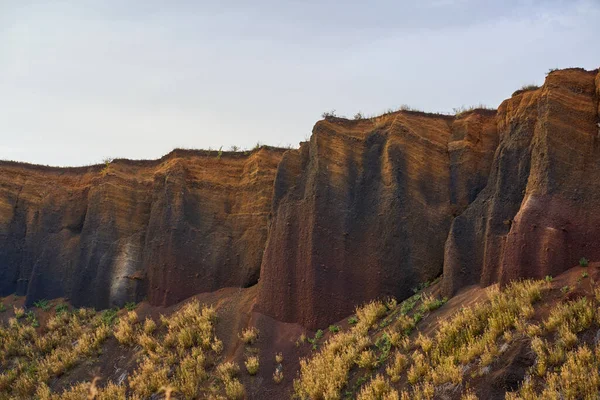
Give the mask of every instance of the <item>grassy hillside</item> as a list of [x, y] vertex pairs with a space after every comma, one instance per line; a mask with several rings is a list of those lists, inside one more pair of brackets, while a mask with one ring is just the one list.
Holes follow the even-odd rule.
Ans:
[[[400, 303], [392, 299], [371, 302], [356, 309], [356, 313], [346, 320], [322, 330], [303, 334], [295, 340], [296, 354], [277, 353], [274, 360], [265, 360], [263, 348], [277, 347], [279, 340], [263, 335], [253, 326], [235, 333], [233, 343], [225, 344], [215, 335], [220, 319], [218, 308], [192, 300], [167, 315], [141, 317], [131, 304], [127, 309], [98, 312], [88, 309], [73, 309], [61, 302], [40, 302], [27, 311], [14, 298], [2, 300], [0, 318], [0, 399], [87, 399], [205, 398], [220, 399], [261, 398], [261, 391], [247, 391], [248, 382], [259, 386], [266, 395], [274, 386], [287, 384], [283, 379], [294, 364], [298, 372], [289, 388], [289, 396], [305, 399], [482, 399], [495, 398], [518, 399], [595, 399], [600, 388], [600, 347], [596, 333], [600, 324], [600, 288], [594, 284], [599, 275], [597, 266], [575, 268], [555, 279], [516, 282], [503, 289], [493, 286], [486, 289], [473, 288], [447, 301], [437, 296], [437, 284], [416, 292], [414, 296]], [[125, 354], [130, 361], [116, 380], [90, 378], [94, 372], [78, 373], [99, 362], [109, 363]], [[259, 369], [267, 369], [271, 379], [265, 380], [255, 375]], [[242, 352], [225, 352], [224, 348], [233, 346]]]

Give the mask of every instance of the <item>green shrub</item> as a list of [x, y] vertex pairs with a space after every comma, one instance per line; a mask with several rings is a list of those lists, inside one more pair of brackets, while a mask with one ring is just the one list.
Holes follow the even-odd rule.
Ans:
[[589, 263], [588, 259], [584, 257], [582, 257], [579, 261], [579, 265], [582, 267], [588, 267], [588, 263]]
[[44, 299], [42, 299], [35, 302], [34, 301], [34, 306], [43, 310], [43, 311], [47, 311], [50, 308], [48, 300]]
[[118, 309], [108, 309], [104, 311], [103, 312], [101, 317], [103, 322], [108, 325], [111, 325], [116, 321]]

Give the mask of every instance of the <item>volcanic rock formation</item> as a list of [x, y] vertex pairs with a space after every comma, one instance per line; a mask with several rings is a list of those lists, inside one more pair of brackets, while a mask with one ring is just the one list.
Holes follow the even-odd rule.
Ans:
[[14, 292], [28, 295], [28, 303], [41, 298], [68, 297], [74, 304], [106, 307], [147, 298], [152, 305], [170, 305], [195, 294], [227, 287], [245, 287], [257, 283], [257, 310], [283, 322], [296, 322], [311, 328], [323, 327], [350, 314], [356, 305], [378, 297], [393, 296], [404, 300], [417, 285], [443, 274], [443, 291], [449, 296], [465, 285], [558, 274], [574, 265], [582, 256], [596, 262], [600, 257], [600, 77], [598, 70], [567, 69], [550, 73], [543, 87], [517, 91], [496, 110], [473, 110], [456, 116], [400, 111], [373, 118], [353, 120], [331, 117], [316, 123], [311, 139], [294, 150], [263, 148], [250, 154], [177, 150], [157, 161], [117, 160], [105, 166], [55, 168], [0, 161], [0, 297]]
[[401, 111], [373, 119], [352, 121], [330, 117], [316, 124], [310, 143], [304, 143], [299, 150], [286, 152], [280, 165], [275, 183], [273, 211], [269, 237], [262, 264], [259, 310], [280, 320], [299, 323], [312, 328], [322, 327], [351, 313], [356, 304], [387, 295], [405, 299], [419, 283], [433, 279], [442, 272], [444, 242], [453, 217], [473, 201], [485, 184], [497, 141], [494, 111], [478, 110], [459, 117]]
[[145, 298], [157, 305], [173, 304], [194, 294], [229, 286], [245, 287], [257, 283], [267, 230], [267, 217], [270, 210], [274, 178], [283, 150], [263, 148], [247, 156], [241, 153], [224, 153], [176, 150], [157, 161], [116, 160], [108, 165], [76, 168], [55, 168], [0, 161], [0, 296], [15, 292], [28, 297], [28, 303], [41, 298], [68, 297], [74, 304], [107, 307]]
[[503, 102], [498, 109], [497, 123], [500, 140], [487, 186], [465, 212], [454, 220], [445, 248], [444, 289], [448, 295], [465, 285], [479, 283], [485, 285], [498, 281], [504, 282], [522, 277], [541, 277], [558, 274], [575, 265], [580, 258], [600, 259], [600, 149], [600, 75], [598, 70], [567, 69], [549, 73], [544, 85], [540, 89], [514, 93], [513, 97]]

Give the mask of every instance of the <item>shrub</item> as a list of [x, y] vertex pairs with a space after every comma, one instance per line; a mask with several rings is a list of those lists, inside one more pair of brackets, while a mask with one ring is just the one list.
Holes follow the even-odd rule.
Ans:
[[61, 314], [68, 312], [68, 306], [65, 304], [60, 304], [55, 306], [55, 310], [56, 314], [60, 315]]
[[282, 353], [280, 352], [278, 353], [276, 353], [275, 358], [276, 363], [281, 364], [283, 362], [284, 358]]
[[336, 111], [334, 110], [330, 110], [332, 111], [324, 112], [321, 114], [322, 118], [327, 120], [328, 119], [337, 117], [336, 116]]
[[1, 302], [0, 303], [0, 312], [5, 312], [6, 310], [6, 309], [5, 305]]
[[356, 400], [369, 400], [392, 399], [398, 399], [398, 395], [397, 391], [391, 388], [389, 384], [383, 376], [378, 373], [368, 384], [364, 386], [358, 395]]
[[108, 310], [104, 310], [101, 316], [103, 322], [108, 325], [112, 325], [116, 320], [117, 318], [117, 314], [118, 310], [116, 309], [106, 309]]
[[588, 267], [589, 262], [587, 258], [583, 257], [579, 260], [579, 265], [582, 267]]
[[43, 311], [47, 311], [50, 308], [48, 300], [44, 299], [42, 299], [35, 302], [34, 301], [34, 306], [43, 310]]
[[329, 328], [328, 328], [331, 333], [336, 333], [340, 331], [340, 327], [336, 325], [330, 325]]
[[351, 325], [353, 325], [357, 323], [358, 322], [358, 318], [356, 316], [352, 316], [348, 319], [348, 323]]
[[232, 362], [227, 362], [220, 364], [217, 368], [217, 374], [220, 378], [221, 380], [226, 381], [226, 380], [234, 378], [239, 372], [239, 366], [236, 364]]
[[447, 298], [441, 298], [443, 299], [435, 298], [432, 296], [423, 296], [423, 300], [422, 304], [421, 309], [423, 312], [436, 310], [437, 309], [447, 302]]
[[227, 398], [231, 400], [242, 400], [245, 396], [245, 391], [244, 387], [240, 381], [236, 379], [227, 380], [224, 384], [225, 384], [225, 390]]
[[280, 383], [282, 382], [284, 377], [283, 373], [281, 369], [276, 369], [274, 373], [273, 374], [273, 381], [276, 383]]
[[409, 298], [402, 302], [400, 311], [402, 315], [406, 315], [407, 314], [413, 309], [416, 304], [421, 298], [421, 294], [417, 293]]
[[245, 328], [239, 336], [239, 337], [246, 345], [252, 344], [257, 340], [259, 333], [258, 329], [254, 328], [256, 327], [252, 327], [250, 328]]
[[156, 324], [153, 319], [147, 318], [146, 318], [144, 322], [144, 324], [143, 329], [146, 334], [150, 334], [154, 332], [156, 328]]
[[398, 382], [400, 379], [400, 374], [404, 371], [408, 364], [408, 360], [406, 356], [400, 352], [396, 350], [392, 363], [386, 367], [386, 373], [390, 378], [391, 382]]
[[118, 323], [116, 329], [114, 333], [115, 338], [122, 344], [126, 345], [130, 345], [134, 343], [134, 335], [135, 331], [132, 324], [128, 318], [121, 318]]
[[19, 319], [25, 316], [25, 312], [24, 308], [20, 307], [17, 307], [13, 306], [13, 308], [14, 314], [16, 319]]
[[245, 364], [247, 370], [250, 375], [254, 375], [258, 372], [259, 366], [259, 360], [258, 356], [251, 356], [246, 359]]
[[365, 326], [369, 328], [373, 326], [377, 320], [386, 314], [386, 308], [384, 304], [379, 301], [373, 301], [356, 310], [356, 314], [359, 321], [364, 322]]
[[365, 350], [360, 353], [356, 361], [356, 363], [359, 367], [367, 369], [371, 369], [375, 367], [377, 363], [377, 358], [375, 354], [372, 350]]

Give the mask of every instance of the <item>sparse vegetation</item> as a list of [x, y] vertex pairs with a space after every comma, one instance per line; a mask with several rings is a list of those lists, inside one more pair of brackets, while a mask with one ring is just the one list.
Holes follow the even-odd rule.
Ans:
[[535, 84], [525, 84], [519, 89], [514, 92], [513, 92], [512, 96], [515, 96], [522, 93], [529, 91], [536, 90], [540, 88], [541, 87]]
[[248, 344], [246, 345], [252, 344], [257, 340], [259, 333], [258, 329], [254, 327], [249, 327], [251, 328], [247, 328], [243, 329], [243, 330], [239, 336], [243, 343]]
[[[295, 395], [301, 399], [434, 399], [453, 392], [451, 398], [476, 399], [474, 391], [468, 389], [476, 378], [483, 378], [496, 368], [503, 368], [510, 346], [525, 346], [524, 352], [533, 360], [518, 387], [506, 399], [593, 399], [600, 389], [600, 343], [596, 343], [595, 334], [600, 326], [600, 289], [578, 284], [576, 288], [578, 296], [558, 296], [561, 287], [547, 278], [542, 280], [514, 282], [502, 289], [495, 285], [486, 289], [484, 298], [439, 319], [430, 316], [451, 311], [438, 310], [447, 300], [433, 295], [437, 291], [419, 293], [399, 303], [390, 299], [371, 302], [355, 309], [354, 324], [328, 326], [329, 335], [318, 329], [310, 339], [303, 334], [297, 339], [298, 347], [307, 340], [316, 350], [300, 361], [300, 371], [293, 384]], [[192, 301], [170, 316], [161, 316], [159, 324], [151, 318], [141, 318], [135, 310], [108, 310], [101, 312], [83, 308], [69, 312], [67, 307], [43, 307], [41, 303], [31, 310], [14, 306], [15, 315], [4, 325], [0, 325], [0, 398], [85, 399], [93, 390], [98, 399], [145, 398], [172, 395], [174, 399], [213, 398], [243, 399], [247, 394], [242, 381], [275, 385], [284, 383], [283, 353], [270, 353], [272, 381], [249, 377], [260, 373], [259, 348], [251, 346], [258, 339], [259, 331], [250, 326], [238, 335], [245, 345], [233, 361], [223, 362], [223, 342], [215, 336], [216, 311]], [[74, 382], [73, 386], [55, 394], [52, 389], [55, 379], [100, 354], [106, 341], [113, 336], [110, 343], [130, 349], [137, 359], [135, 366], [125, 379], [118, 382]], [[543, 297], [556, 302], [544, 309]], [[561, 282], [574, 282], [580, 274], [572, 274], [570, 279]], [[423, 318], [432, 322], [420, 325]], [[553, 291], [553, 295], [545, 297], [546, 291]], [[240, 366], [246, 370], [240, 378]]]
[[276, 383], [280, 383], [282, 382], [284, 377], [283, 372], [282, 370], [278, 369], [276, 369], [273, 375], [273, 381]]
[[[94, 392], [97, 399], [122, 399], [129, 392], [129, 398], [147, 398], [160, 392], [178, 394], [179, 398], [217, 397], [220, 392], [233, 399], [242, 399], [245, 392], [242, 383], [234, 377], [239, 369], [233, 364], [217, 364], [223, 344], [215, 335], [216, 312], [210, 307], [201, 307], [197, 301], [192, 301], [170, 316], [162, 318], [164, 328], [159, 330], [152, 319], [146, 318], [142, 325], [135, 310], [119, 313], [115, 310], [107, 310], [101, 313], [83, 308], [69, 312], [67, 307], [57, 307], [52, 311], [40, 304], [39, 308], [53, 313], [41, 331], [35, 330], [39, 323], [34, 312], [15, 307], [16, 315], [20, 315], [20, 319], [12, 318], [8, 326], [0, 326], [0, 398], [80, 399], [87, 398]], [[140, 346], [138, 365], [125, 381], [117, 383], [109, 382], [103, 387], [96, 387], [96, 380], [90, 383], [80, 382], [60, 393], [53, 393], [48, 385], [50, 381], [63, 374], [84, 360], [97, 357], [105, 340], [112, 334], [124, 346]]]
[[42, 311], [46, 311], [50, 308], [49, 301], [45, 299], [42, 299], [35, 302], [34, 301], [34, 306], [37, 308], [44, 310]]
[[583, 257], [579, 260], [579, 265], [582, 267], [588, 267], [589, 262], [587, 258]]
[[[435, 387], [449, 383], [457, 385], [463, 381], [465, 366], [472, 365], [475, 360], [481, 359], [481, 365], [489, 365], [497, 354], [497, 341], [507, 330], [514, 329], [519, 322], [531, 315], [529, 307], [540, 299], [544, 285], [540, 282], [526, 281], [509, 286], [504, 292], [495, 287], [488, 290], [489, 300], [461, 310], [448, 320], [442, 321], [434, 337], [419, 333], [413, 342], [406, 336], [424, 316], [423, 312], [433, 311], [444, 303], [443, 299], [416, 295], [402, 303], [397, 311], [396, 321], [386, 329], [373, 345], [368, 331], [389, 311], [383, 303], [372, 302], [357, 310], [358, 322], [347, 331], [339, 333], [324, 344], [321, 350], [310, 359], [302, 360], [300, 378], [295, 381], [296, 394], [301, 397], [318, 398], [337, 398], [347, 383], [353, 362], [358, 368], [370, 369], [385, 364], [385, 371], [392, 383], [400, 381], [403, 373], [413, 389], [400, 394], [406, 398], [432, 398]], [[388, 355], [392, 346], [397, 347], [390, 362]], [[420, 300], [419, 310], [409, 315]], [[377, 386], [383, 386], [381, 377], [377, 379]], [[364, 397], [372, 391], [364, 387]]]
[[245, 364], [247, 370], [250, 375], [254, 375], [258, 372], [259, 368], [259, 357], [257, 356], [251, 356], [246, 359]]
[[321, 116], [322, 118], [326, 120], [328, 119], [337, 117], [336, 112], [335, 110], [330, 110], [332, 111], [323, 112]]
[[104, 165], [100, 172], [101, 175], [104, 176], [108, 174], [110, 167], [111, 163], [113, 162], [113, 158], [107, 157], [105, 157], [102, 161], [102, 162]]
[[456, 118], [463, 116], [466, 112], [467, 113], [477, 110], [494, 110], [494, 108], [488, 106], [483, 104], [478, 104], [480, 105], [471, 106], [467, 107], [463, 106], [456, 108], [452, 108]]

